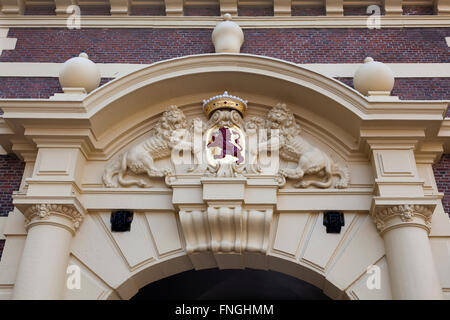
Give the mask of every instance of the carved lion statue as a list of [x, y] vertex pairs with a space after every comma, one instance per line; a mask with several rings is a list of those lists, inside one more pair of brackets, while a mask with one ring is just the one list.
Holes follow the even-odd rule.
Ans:
[[[280, 169], [280, 174], [291, 179], [302, 180], [295, 184], [295, 187], [304, 188], [311, 186], [315, 186], [321, 188], [328, 188], [332, 186], [334, 181], [333, 176], [338, 176], [339, 180], [333, 185], [337, 188], [344, 188], [348, 187], [349, 177], [347, 170], [340, 167], [326, 154], [317, 148], [311, 145], [300, 136], [300, 127], [296, 122], [294, 116], [285, 104], [278, 104], [268, 112], [265, 125], [270, 136], [270, 129], [279, 129], [279, 135], [277, 143], [281, 158], [287, 161], [297, 162], [297, 167], [293, 169], [288, 168]], [[321, 180], [303, 180], [305, 175], [315, 175], [321, 178]], [[267, 148], [273, 141], [270, 137], [266, 145]]]
[[170, 169], [159, 169], [155, 167], [154, 160], [170, 156], [172, 148], [179, 144], [181, 140], [187, 139], [189, 125], [183, 112], [177, 106], [169, 106], [155, 126], [153, 135], [145, 141], [133, 147], [124, 154], [114, 163], [106, 169], [103, 175], [103, 181], [106, 187], [117, 187], [118, 185], [113, 179], [116, 174], [118, 177], [118, 183], [122, 186], [126, 186], [137, 185], [141, 187], [149, 187], [152, 186], [143, 179], [127, 178], [126, 174], [128, 170], [136, 174], [145, 174], [149, 177], [162, 177], [170, 173]]

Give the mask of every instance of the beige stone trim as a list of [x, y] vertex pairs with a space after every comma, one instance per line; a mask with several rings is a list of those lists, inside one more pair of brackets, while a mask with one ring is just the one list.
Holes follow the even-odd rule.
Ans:
[[436, 14], [441, 15], [450, 15], [450, 0], [435, 0], [435, 10]]
[[326, 15], [335, 17], [338, 16], [343, 16], [343, 0], [327, 0], [325, 1], [326, 7]]
[[72, 6], [72, 0], [54, 0], [56, 8], [55, 9], [56, 15], [68, 15], [67, 13], [67, 9], [71, 4]]
[[130, 8], [131, 4], [131, 0], [110, 0], [110, 9], [111, 15], [115, 16], [116, 15], [128, 15], [129, 13]]
[[274, 16], [290, 16], [291, 14], [291, 0], [275, 0], [273, 1], [274, 11]]
[[0, 219], [0, 240], [4, 240], [5, 238], [4, 232], [8, 216], [1, 216]]
[[446, 37], [445, 39], [448, 46], [450, 47], [450, 37]]
[[233, 16], [237, 16], [238, 13], [237, 0], [219, 0], [220, 7], [220, 11], [221, 15], [228, 13], [232, 15]]
[[0, 55], [2, 54], [2, 50], [14, 50], [17, 42], [17, 38], [7, 38], [7, 36], [9, 29], [7, 28], [0, 28]]
[[402, 1], [403, 0], [385, 0], [384, 3], [385, 8], [385, 12], [386, 16], [398, 16], [403, 14]]
[[183, 0], [164, 0], [165, 4], [166, 12], [166, 16], [183, 16]]
[[[219, 21], [223, 21], [221, 17], [169, 16], [154, 17], [146, 16], [134, 17], [124, 16], [81, 16], [81, 28], [210, 28], [214, 28]], [[290, 17], [279, 16], [273, 17], [268, 16], [266, 17], [237, 17], [232, 20], [240, 25], [243, 29], [250, 28], [367, 28], [367, 16], [321, 16], [311, 17], [307, 16], [301, 17], [300, 16]], [[450, 20], [445, 16], [380, 16], [381, 28], [426, 27], [446, 27], [450, 26]], [[12, 15], [0, 17], [0, 28], [21, 27], [43, 27], [66, 28], [66, 17], [32, 16], [28, 16]], [[179, 6], [178, 9], [173, 9], [174, 14], [178, 14], [179, 10]]]
[[4, 14], [23, 14], [24, 12], [25, 4], [25, 0], [2, 0], [0, 1], [1, 13]]
[[[2, 62], [0, 65], [0, 77], [58, 77], [62, 63], [33, 63], [11, 62]], [[450, 77], [450, 63], [386, 63], [391, 68], [396, 78], [411, 78], [418, 77], [423, 78]], [[297, 64], [301, 67], [331, 77], [353, 77], [356, 70], [362, 65], [358, 63], [349, 64]], [[133, 64], [111, 63], [97, 63], [102, 77], [105, 78], [116, 78], [150, 66], [150, 64]]]

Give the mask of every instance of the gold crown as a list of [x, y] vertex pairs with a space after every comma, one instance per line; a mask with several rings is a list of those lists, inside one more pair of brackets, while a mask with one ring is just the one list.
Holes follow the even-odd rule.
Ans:
[[208, 119], [212, 113], [216, 110], [221, 109], [231, 109], [236, 110], [241, 113], [244, 117], [247, 106], [247, 101], [235, 96], [229, 95], [227, 91], [225, 91], [224, 94], [215, 96], [207, 100], [203, 100], [203, 110]]

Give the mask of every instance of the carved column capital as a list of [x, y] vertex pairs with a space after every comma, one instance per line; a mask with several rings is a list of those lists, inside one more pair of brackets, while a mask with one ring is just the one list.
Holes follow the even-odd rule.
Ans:
[[79, 227], [84, 217], [84, 214], [78, 211], [79, 210], [72, 205], [60, 204], [34, 204], [24, 211], [26, 227], [28, 229], [35, 225], [40, 225], [45, 224], [52, 225], [56, 225], [67, 229], [74, 234]]
[[398, 205], [379, 207], [372, 212], [372, 217], [380, 234], [382, 234], [388, 230], [395, 228], [406, 226], [414, 226], [423, 228], [428, 232], [430, 232], [431, 224], [431, 220], [435, 205], [402, 204], [402, 205]]

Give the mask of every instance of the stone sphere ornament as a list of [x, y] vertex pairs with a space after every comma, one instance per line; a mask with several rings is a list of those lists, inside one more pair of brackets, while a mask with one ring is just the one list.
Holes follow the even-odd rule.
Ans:
[[216, 53], [239, 53], [244, 40], [244, 34], [240, 26], [234, 22], [233, 23], [231, 14], [227, 13], [223, 15], [224, 21], [217, 24], [212, 34], [212, 40], [215, 47]]
[[98, 68], [94, 62], [88, 59], [88, 55], [82, 51], [78, 57], [74, 57], [66, 61], [63, 65], [61, 70], [59, 74], [59, 81], [62, 88], [84, 88], [88, 93], [97, 88], [100, 84], [101, 76]]
[[355, 73], [353, 81], [355, 89], [364, 95], [369, 95], [369, 92], [386, 92], [388, 96], [392, 90], [394, 86], [394, 76], [391, 69], [388, 66], [381, 62], [374, 61], [374, 58], [368, 57], [364, 60], [364, 64], [360, 67], [359, 67]]

